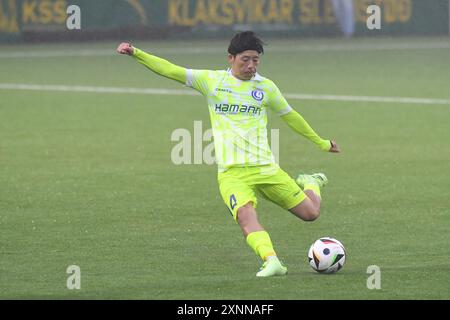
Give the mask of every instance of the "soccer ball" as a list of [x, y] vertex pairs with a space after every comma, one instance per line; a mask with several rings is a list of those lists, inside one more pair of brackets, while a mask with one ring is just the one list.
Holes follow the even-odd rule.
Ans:
[[341, 242], [333, 238], [327, 237], [322, 237], [314, 242], [311, 246], [308, 253], [308, 258], [310, 266], [316, 271], [320, 273], [334, 273], [340, 270], [343, 266], [345, 262], [346, 256], [346, 252], [344, 247]]

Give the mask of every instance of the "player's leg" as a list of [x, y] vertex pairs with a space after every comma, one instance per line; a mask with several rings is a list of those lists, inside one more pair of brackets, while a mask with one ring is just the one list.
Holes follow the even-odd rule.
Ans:
[[271, 176], [265, 177], [258, 189], [264, 197], [292, 213], [304, 221], [312, 221], [318, 218], [320, 211], [321, 196], [320, 195], [320, 188], [321, 184], [313, 178], [308, 177], [303, 179], [303, 191], [300, 187], [289, 175], [280, 168]]
[[305, 190], [306, 197], [302, 201], [293, 207], [288, 210], [293, 214], [299, 218], [305, 221], [314, 221], [319, 217], [320, 213], [320, 198], [315, 193], [310, 190]]
[[287, 268], [281, 264], [273, 247], [272, 242], [268, 233], [261, 225], [258, 220], [256, 210], [250, 202], [237, 210], [237, 221], [241, 228], [247, 243], [259, 257], [263, 260], [263, 264], [256, 276], [259, 277], [264, 277], [285, 275], [287, 272]]
[[324, 186], [328, 181], [325, 175], [321, 173], [309, 175], [305, 174], [299, 175], [296, 182], [303, 190], [307, 197], [302, 201], [298, 204], [290, 209], [288, 210], [292, 213], [303, 220], [308, 221], [312, 221], [318, 218], [320, 214], [321, 196], [320, 188]]
[[240, 226], [248, 244], [253, 250], [264, 262], [260, 270], [256, 275], [259, 277], [263, 277], [283, 275], [287, 274], [287, 268], [282, 265], [277, 256], [268, 232], [264, 230], [258, 220], [256, 210], [251, 202], [250, 202], [237, 210], [237, 221]]
[[269, 235], [258, 221], [257, 213], [255, 208], [257, 201], [256, 195], [252, 187], [245, 183], [245, 177], [240, 177], [239, 169], [220, 174], [218, 179], [220, 192], [225, 203], [232, 214], [234, 219], [240, 226], [247, 243], [253, 250], [264, 262], [262, 270], [256, 276], [263, 276], [284, 275], [287, 271], [285, 267], [281, 265], [277, 257]]
[[248, 202], [248, 203], [241, 207], [237, 209], [237, 221], [243, 233], [244, 237], [247, 237], [251, 233], [255, 232], [264, 231], [264, 229], [259, 222], [257, 217], [257, 213], [252, 202]]

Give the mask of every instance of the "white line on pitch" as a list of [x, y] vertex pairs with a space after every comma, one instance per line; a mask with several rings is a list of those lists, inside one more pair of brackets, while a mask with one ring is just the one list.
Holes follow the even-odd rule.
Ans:
[[[200, 94], [193, 90], [154, 88], [140, 88], [118, 87], [77, 86], [75, 85], [47, 85], [4, 83], [0, 83], [0, 90], [20, 90], [43, 91], [77, 92], [94, 93], [136, 94], [159, 95], [172, 95], [195, 96]], [[357, 102], [395, 103], [412, 104], [433, 104], [450, 105], [450, 99], [423, 98], [403, 97], [360, 96], [340, 95], [307, 94], [291, 93], [285, 93], [284, 96], [289, 99], [302, 100], [319, 100], [334, 101]]]

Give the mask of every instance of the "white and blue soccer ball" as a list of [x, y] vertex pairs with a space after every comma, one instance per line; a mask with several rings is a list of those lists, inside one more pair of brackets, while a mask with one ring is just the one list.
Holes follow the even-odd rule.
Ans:
[[334, 273], [338, 271], [342, 268], [345, 263], [346, 257], [346, 251], [342, 243], [334, 238], [328, 237], [322, 237], [314, 242], [311, 246], [308, 253], [308, 258], [310, 266], [316, 271], [320, 273]]

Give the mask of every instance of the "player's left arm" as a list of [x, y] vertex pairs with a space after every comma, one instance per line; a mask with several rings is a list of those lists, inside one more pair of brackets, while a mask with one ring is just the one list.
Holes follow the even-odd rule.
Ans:
[[308, 139], [317, 145], [318, 145], [321, 150], [326, 151], [337, 153], [340, 152], [339, 147], [334, 140], [329, 140], [323, 139], [316, 133], [302, 116], [296, 111], [292, 109], [292, 110], [285, 114], [280, 117], [288, 124], [288, 126], [296, 132]]
[[288, 125], [292, 129], [296, 132], [314, 143], [322, 150], [337, 153], [341, 151], [334, 140], [322, 139], [301, 115], [291, 107], [283, 96], [277, 86], [272, 82], [272, 89], [269, 91], [268, 100], [269, 107], [279, 115]]

